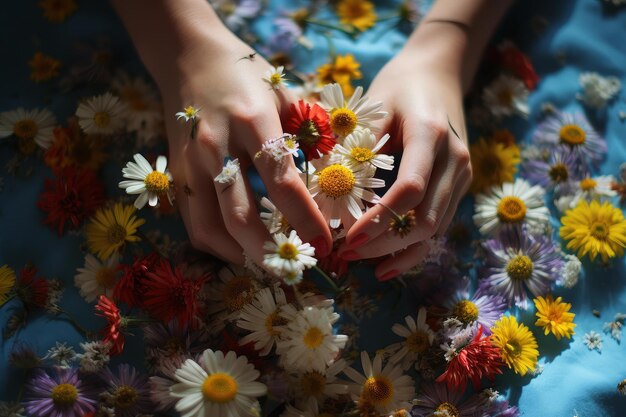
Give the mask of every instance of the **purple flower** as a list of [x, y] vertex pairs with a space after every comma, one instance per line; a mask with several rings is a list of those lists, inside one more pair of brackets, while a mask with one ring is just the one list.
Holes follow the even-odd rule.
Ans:
[[448, 316], [454, 317], [465, 325], [471, 325], [476, 327], [480, 324], [483, 328], [483, 333], [487, 335], [491, 334], [490, 329], [493, 325], [502, 315], [506, 309], [507, 303], [505, 299], [499, 295], [486, 293], [480, 289], [474, 293], [472, 297], [469, 296], [469, 291], [467, 288], [458, 291], [446, 304], [448, 311]]
[[101, 398], [105, 405], [115, 409], [115, 417], [133, 417], [138, 414], [150, 414], [154, 408], [150, 398], [147, 381], [145, 376], [137, 372], [134, 368], [127, 364], [122, 364], [118, 366], [117, 374], [113, 373], [108, 367], [101, 374], [102, 380], [106, 382], [108, 387], [106, 391], [101, 394]]
[[565, 192], [572, 188], [572, 183], [583, 178], [586, 173], [584, 168], [584, 164], [577, 158], [577, 154], [567, 147], [563, 146], [556, 146], [549, 154], [547, 161], [534, 159], [526, 161], [523, 166], [523, 177], [529, 180], [533, 184], [538, 184], [547, 189], [557, 192]]
[[29, 381], [26, 388], [26, 399], [23, 404], [28, 414], [40, 417], [81, 417], [86, 413], [95, 411], [96, 399], [96, 393], [93, 388], [80, 380], [76, 369], [56, 369], [56, 375], [50, 376], [45, 370], [39, 369], [35, 374], [34, 378]]
[[531, 292], [535, 297], [544, 295], [549, 292], [550, 286], [559, 276], [563, 262], [553, 242], [546, 236], [534, 236], [523, 230], [512, 230], [500, 234], [498, 239], [492, 239], [482, 243], [486, 253], [485, 265], [486, 269], [485, 277], [480, 280], [480, 288], [488, 292], [502, 295], [510, 304], [514, 302], [518, 307], [527, 309], [527, 290]]
[[291, 18], [287, 16], [280, 16], [273, 21], [276, 28], [269, 41], [269, 46], [272, 51], [277, 52], [289, 52], [296, 44], [299, 38], [303, 35], [302, 28]]
[[[463, 392], [451, 391], [448, 390], [445, 383], [436, 383], [434, 384], [422, 384], [421, 389], [421, 393], [417, 398], [416, 405], [411, 409], [411, 417], [429, 417], [434, 415], [446, 415], [458, 417], [471, 417], [483, 414], [487, 399], [479, 395], [474, 395], [462, 402]], [[433, 413], [440, 412], [438, 414]]]
[[487, 409], [486, 415], [493, 417], [520, 417], [520, 412], [517, 406], [510, 406], [508, 400], [502, 400], [500, 401], [496, 401]]

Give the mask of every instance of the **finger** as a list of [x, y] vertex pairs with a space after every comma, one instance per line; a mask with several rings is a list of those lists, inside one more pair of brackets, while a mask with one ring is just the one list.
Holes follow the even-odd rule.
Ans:
[[455, 186], [452, 199], [445, 213], [437, 231], [435, 234], [441, 236], [445, 234], [455, 215], [460, 202], [465, 195], [471, 182], [471, 171], [467, 168], [460, 176], [459, 180]]
[[375, 270], [375, 275], [379, 281], [386, 281], [393, 278], [419, 264], [428, 254], [429, 248], [425, 243], [418, 243], [408, 247], [407, 249], [402, 251], [394, 256], [389, 257], [378, 265]]

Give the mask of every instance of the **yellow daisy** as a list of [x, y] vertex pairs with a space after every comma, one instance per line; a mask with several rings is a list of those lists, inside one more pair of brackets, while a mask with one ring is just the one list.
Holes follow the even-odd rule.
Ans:
[[61, 63], [57, 60], [40, 52], [36, 52], [30, 61], [28, 61], [28, 65], [31, 69], [31, 79], [36, 82], [46, 81], [58, 76]]
[[41, 0], [38, 4], [41, 9], [42, 7], [44, 14], [44, 18], [51, 22], [59, 23], [63, 21], [76, 10], [76, 4], [75, 0]]
[[0, 306], [4, 305], [8, 299], [7, 295], [11, 290], [15, 284], [16, 278], [14, 270], [6, 265], [0, 266]]
[[492, 334], [491, 341], [493, 345], [500, 348], [502, 358], [509, 368], [511, 368], [523, 377], [528, 371], [532, 371], [536, 368], [538, 355], [538, 345], [534, 336], [526, 326], [517, 322], [516, 318], [512, 316], [503, 316], [496, 322], [492, 328]]
[[562, 302], [562, 297], [558, 297], [555, 301], [550, 294], [545, 298], [540, 296], [533, 300], [537, 309], [536, 314], [538, 318], [535, 324], [544, 328], [545, 336], [549, 333], [553, 333], [558, 341], [563, 337], [570, 338], [574, 333], [574, 328], [577, 325], [572, 322], [576, 314], [569, 312], [571, 304]]
[[337, 13], [340, 19], [340, 22], [347, 25], [353, 26], [359, 30], [363, 31], [375, 25], [377, 16], [374, 9], [374, 5], [372, 2], [365, 0], [340, 0], [337, 9]]
[[501, 184], [507, 182], [513, 182], [517, 170], [517, 166], [521, 161], [519, 148], [514, 144], [507, 146], [502, 143], [491, 140], [487, 141], [481, 138], [478, 142], [470, 146], [471, 163], [473, 170], [473, 180], [470, 189], [471, 193], [478, 193], [483, 191], [492, 186]]
[[135, 217], [135, 207], [128, 205], [124, 205], [117, 202], [113, 208], [102, 208], [98, 210], [86, 227], [85, 231], [87, 238], [90, 250], [103, 260], [108, 259], [112, 254], [120, 249], [127, 242], [135, 242], [141, 239], [135, 235], [138, 227], [145, 223], [145, 220]]
[[576, 251], [579, 259], [587, 255], [593, 262], [599, 254], [604, 263], [610, 258], [623, 256], [626, 245], [626, 221], [621, 210], [606, 202], [602, 205], [597, 201], [588, 202], [583, 200], [574, 208], [566, 211], [561, 220], [562, 226], [560, 230], [560, 237], [568, 242], [566, 248]]
[[337, 83], [341, 86], [344, 96], [349, 97], [354, 93], [354, 88], [351, 81], [363, 78], [360, 69], [360, 63], [356, 60], [352, 54], [336, 55], [334, 62], [325, 64], [321, 66], [317, 69], [317, 75], [320, 85], [324, 85], [333, 83]]

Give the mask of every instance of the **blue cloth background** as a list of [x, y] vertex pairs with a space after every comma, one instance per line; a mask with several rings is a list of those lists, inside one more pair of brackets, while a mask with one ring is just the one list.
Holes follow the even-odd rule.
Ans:
[[[616, 383], [626, 377], [626, 348], [605, 334], [602, 352], [589, 351], [583, 342], [583, 335], [592, 330], [602, 333], [602, 323], [612, 320], [616, 312], [626, 312], [626, 279], [623, 260], [618, 260], [610, 269], [584, 263], [585, 275], [575, 288], [556, 292], [573, 304], [577, 326], [571, 343], [538, 335], [543, 373], [533, 378], [507, 375], [497, 379], [498, 388], [509, 394], [510, 401], [519, 406], [525, 416], [626, 416], [626, 398], [617, 394]], [[542, 81], [530, 97], [531, 115], [527, 121], [518, 119], [506, 124], [518, 137], [528, 141], [533, 133], [542, 102], [552, 102], [559, 110], [584, 110], [576, 95], [579, 91], [578, 75], [588, 70], [616, 76], [626, 85], [626, 8], [609, 8], [601, 0], [580, 0], [567, 2], [528, 1], [519, 3], [502, 26], [498, 37], [508, 37], [529, 55]], [[35, 0], [5, 3], [0, 18], [0, 111], [47, 106], [62, 124], [73, 113], [79, 98], [104, 92], [102, 85], [61, 94], [56, 83], [35, 84], [31, 81], [26, 63], [38, 49], [67, 63], [72, 57], [71, 45], [78, 40], [94, 44], [102, 36], [108, 38], [117, 63], [133, 75], [145, 73], [122, 26], [106, 2], [80, 1], [78, 11], [62, 24], [52, 24], [44, 20]], [[97, 329], [103, 322], [92, 314], [92, 307], [83, 301], [73, 283], [76, 267], [83, 267], [84, 255], [79, 248], [84, 238], [67, 234], [62, 238], [41, 223], [43, 215], [36, 205], [45, 178], [52, 175], [39, 159], [25, 160], [34, 169], [30, 177], [5, 175], [4, 167], [15, 151], [0, 141], [0, 176], [4, 176], [4, 186], [0, 194], [0, 265], [7, 263], [16, 269], [29, 262], [37, 266], [45, 277], [62, 279], [67, 284], [62, 305], [87, 327]], [[22, 373], [8, 365], [7, 358], [13, 348], [26, 340], [42, 355], [58, 340], [77, 346], [82, 339], [69, 323], [43, 316], [31, 319], [18, 336], [2, 342], [0, 349], [0, 400], [16, 398]], [[402, 47], [406, 36], [382, 23], [377, 29], [365, 33], [355, 41], [339, 35], [333, 40], [338, 53], [353, 53], [361, 63], [364, 76], [360, 83], [366, 87], [383, 64]], [[617, 114], [626, 110], [624, 87], [619, 96], [602, 112], [587, 113], [594, 126], [608, 140], [609, 152], [600, 172], [616, 175], [620, 164], [626, 160], [626, 124]], [[390, 330], [391, 324], [416, 311], [406, 298], [399, 308], [393, 308], [394, 300], [382, 300], [380, 313], [362, 324], [363, 347], [371, 351], [395, 341]], [[322, 36], [310, 33], [315, 49], [299, 52], [296, 58], [301, 70], [310, 71], [327, 61], [327, 42]], [[120, 195], [116, 185], [120, 178], [121, 162], [110, 161], [100, 178], [107, 178], [107, 196]], [[124, 356], [115, 360], [141, 364], [141, 345], [137, 338], [130, 338]], [[263, 39], [272, 32], [272, 13], [259, 18], [254, 25]], [[532, 29], [532, 20], [543, 16], [548, 23], [545, 32], [536, 36]], [[384, 287], [374, 281], [366, 268], [361, 273], [374, 292]], [[3, 326], [11, 314], [12, 302], [0, 309], [0, 322]], [[180, 236], [184, 233], [182, 222], [170, 218], [168, 226]], [[272, 2], [272, 6], [294, 9], [294, 2]], [[378, 1], [377, 8], [384, 10], [398, 3]], [[471, 213], [473, 203], [467, 198], [460, 209]], [[534, 321], [530, 312], [521, 315], [527, 324]], [[592, 309], [602, 310], [601, 319], [592, 315]]]

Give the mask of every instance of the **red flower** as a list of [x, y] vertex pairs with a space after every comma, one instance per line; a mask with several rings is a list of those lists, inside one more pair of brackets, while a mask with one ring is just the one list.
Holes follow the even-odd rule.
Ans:
[[473, 339], [465, 346], [449, 361], [445, 372], [436, 379], [436, 382], [440, 382], [445, 381], [449, 389], [460, 392], [464, 392], [468, 380], [471, 380], [475, 389], [479, 389], [481, 378], [486, 377], [491, 380], [498, 374], [502, 373], [501, 368], [504, 365], [501, 359], [499, 348], [491, 344], [490, 337], [482, 337], [483, 329], [481, 325]]
[[285, 128], [287, 132], [295, 135], [307, 161], [318, 158], [322, 155], [328, 154], [333, 148], [336, 142], [331, 129], [328, 115], [325, 110], [316, 104], [311, 105], [300, 99], [297, 106], [291, 103], [291, 109], [292, 115]]
[[185, 278], [182, 271], [178, 266], [174, 270], [168, 262], [162, 260], [154, 272], [148, 272], [146, 275], [143, 307], [155, 317], [167, 324], [174, 319], [177, 319], [180, 326], [188, 325], [193, 328], [199, 324], [198, 319], [203, 310], [203, 306], [198, 296], [206, 280], [206, 276], [196, 279]]
[[505, 42], [498, 47], [498, 52], [499, 60], [501, 65], [523, 81], [529, 90], [534, 90], [538, 84], [539, 78], [535, 71], [529, 58], [519, 50], [516, 46], [509, 42]]
[[48, 281], [44, 278], [34, 278], [38, 271], [36, 267], [30, 265], [25, 267], [21, 270], [19, 279], [16, 290], [19, 298], [20, 298], [27, 308], [34, 307], [45, 308], [48, 299], [49, 291]]
[[83, 219], [90, 217], [103, 203], [105, 198], [104, 188], [93, 171], [86, 169], [65, 168], [57, 172], [57, 176], [54, 180], [46, 179], [44, 186], [45, 190], [41, 195], [37, 206], [48, 214], [43, 223], [58, 229], [59, 236], [63, 234], [66, 223], [73, 229], [78, 228]]
[[122, 270], [123, 274], [119, 281], [117, 282], [113, 291], [113, 299], [124, 302], [131, 307], [137, 306], [142, 308], [143, 299], [146, 289], [146, 285], [147, 273], [153, 271], [159, 258], [158, 253], [153, 253], [144, 257], [137, 257], [132, 265], [121, 265], [117, 268]]
[[122, 318], [119, 310], [113, 301], [104, 295], [100, 295], [97, 303], [95, 307], [96, 310], [102, 313], [95, 313], [108, 321], [108, 325], [101, 331], [104, 337], [103, 341], [111, 346], [109, 353], [111, 355], [117, 355], [122, 353], [125, 341], [124, 335], [121, 331], [122, 327]]

